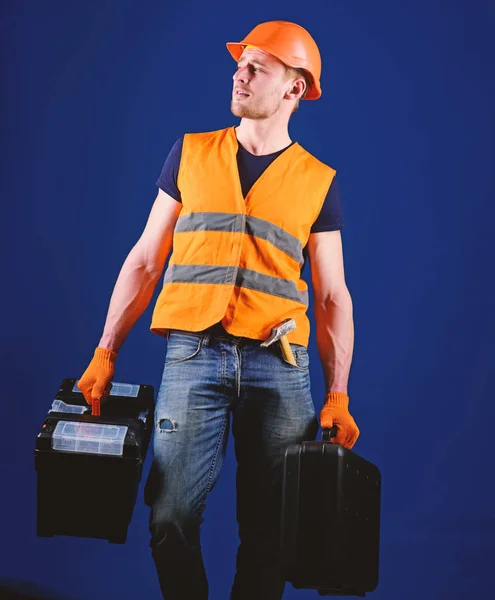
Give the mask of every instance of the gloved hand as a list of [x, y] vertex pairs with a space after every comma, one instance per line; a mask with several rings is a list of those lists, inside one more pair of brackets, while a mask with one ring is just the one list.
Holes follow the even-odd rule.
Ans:
[[104, 400], [108, 395], [112, 386], [110, 382], [114, 375], [114, 363], [117, 357], [117, 353], [97, 346], [92, 359], [86, 370], [78, 382], [78, 386], [84, 396], [86, 401], [92, 408], [92, 415], [100, 415], [100, 401]]
[[360, 432], [353, 418], [350, 414], [348, 408], [349, 399], [348, 395], [342, 392], [330, 392], [326, 395], [324, 405], [320, 413], [320, 419], [321, 427], [329, 429], [336, 425], [338, 431], [335, 438], [331, 438], [331, 442], [340, 444], [348, 449], [352, 448], [359, 436]]

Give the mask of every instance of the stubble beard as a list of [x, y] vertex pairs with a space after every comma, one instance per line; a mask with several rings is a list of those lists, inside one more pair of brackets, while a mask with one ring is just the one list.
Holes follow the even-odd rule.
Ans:
[[241, 118], [254, 119], [264, 119], [268, 117], [267, 113], [259, 108], [255, 106], [244, 106], [239, 104], [232, 100], [231, 103], [231, 110], [234, 116]]
[[256, 120], [267, 119], [277, 112], [281, 103], [281, 99], [277, 103], [268, 101], [265, 106], [255, 103], [250, 104], [241, 102], [237, 103], [233, 100], [231, 100], [231, 112], [237, 117]]

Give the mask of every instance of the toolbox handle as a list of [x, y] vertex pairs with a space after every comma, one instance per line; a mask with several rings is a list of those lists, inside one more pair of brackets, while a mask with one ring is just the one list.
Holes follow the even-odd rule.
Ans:
[[93, 398], [92, 401], [92, 416], [100, 416], [101, 414], [100, 399]]
[[333, 427], [329, 429], [327, 428], [322, 429], [322, 441], [330, 442], [330, 438], [334, 438], [337, 434], [338, 430], [337, 426], [333, 426]]

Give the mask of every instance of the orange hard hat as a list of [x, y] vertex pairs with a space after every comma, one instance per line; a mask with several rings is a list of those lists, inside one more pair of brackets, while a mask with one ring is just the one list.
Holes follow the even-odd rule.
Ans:
[[276, 57], [288, 66], [306, 71], [310, 76], [311, 81], [304, 99], [311, 100], [318, 99], [321, 95], [320, 79], [321, 71], [321, 58], [317, 44], [308, 32], [302, 27], [294, 23], [283, 21], [270, 21], [258, 25], [240, 42], [230, 42], [226, 44], [228, 49], [235, 61], [239, 60], [246, 46], [253, 46]]

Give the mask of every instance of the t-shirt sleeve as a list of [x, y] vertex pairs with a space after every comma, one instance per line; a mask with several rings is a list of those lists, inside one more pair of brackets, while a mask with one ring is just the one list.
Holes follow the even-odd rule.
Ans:
[[327, 231], [340, 230], [344, 228], [344, 223], [340, 195], [336, 175], [333, 179], [328, 191], [320, 212], [310, 231], [312, 233]]
[[181, 194], [178, 185], [178, 176], [183, 144], [183, 136], [177, 140], [171, 149], [166, 159], [156, 184], [157, 186], [177, 201], [181, 203]]

